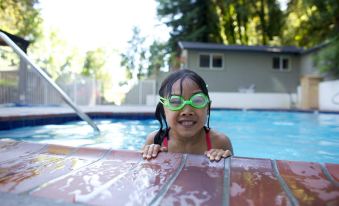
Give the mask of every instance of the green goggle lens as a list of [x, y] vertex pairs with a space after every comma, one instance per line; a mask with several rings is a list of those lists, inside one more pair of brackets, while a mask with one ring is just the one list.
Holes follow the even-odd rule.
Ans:
[[191, 96], [189, 100], [183, 100], [185, 99], [181, 96], [175, 95], [170, 96], [167, 100], [167, 98], [160, 97], [160, 101], [164, 106], [173, 111], [177, 111], [182, 109], [185, 105], [189, 105], [197, 109], [200, 109], [206, 107], [206, 106], [210, 101], [208, 97], [203, 93], [198, 93]]

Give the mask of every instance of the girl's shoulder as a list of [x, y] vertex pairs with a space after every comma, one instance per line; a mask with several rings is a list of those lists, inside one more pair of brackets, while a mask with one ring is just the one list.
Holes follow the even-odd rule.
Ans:
[[229, 138], [224, 134], [213, 129], [210, 129], [209, 131], [211, 139], [222, 141], [223, 140], [229, 140]]
[[164, 130], [160, 131], [158, 130], [156, 130], [152, 132], [147, 135], [146, 139], [146, 143], [151, 144], [162, 144], [162, 140], [167, 134], [168, 130]]
[[230, 140], [229, 137], [224, 134], [213, 129], [210, 129], [210, 136], [213, 148], [217, 148], [231, 150], [232, 154], [233, 152], [232, 145]]
[[154, 139], [158, 131], [159, 130], [156, 130], [152, 132], [147, 135], [146, 140], [146, 144], [153, 144], [154, 143]]

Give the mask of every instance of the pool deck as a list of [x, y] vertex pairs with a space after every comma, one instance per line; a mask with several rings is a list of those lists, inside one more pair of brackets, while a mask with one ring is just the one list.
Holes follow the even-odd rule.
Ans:
[[[37, 106], [35, 107], [0, 107], [0, 118], [20, 117], [35, 116], [57, 115], [64, 114], [75, 114], [74, 110], [69, 107], [65, 106], [66, 107], [58, 106]], [[137, 105], [123, 106], [119, 106], [102, 105], [98, 106], [92, 106], [94, 107], [86, 106], [81, 106], [79, 107], [83, 112], [92, 114], [99, 113], [97, 114], [114, 113], [154, 113], [156, 107], [152, 106], [143, 106]]]
[[74, 204], [93, 205], [234, 205], [339, 205], [339, 164], [321, 164], [309, 162], [301, 162], [235, 157], [225, 159], [218, 162], [211, 162], [205, 156], [173, 153], [160, 153], [158, 158], [148, 161], [142, 159], [140, 152], [130, 151], [75, 147], [0, 140], [0, 191], [1, 205], [70, 205]]
[[[73, 121], [80, 120], [79, 116], [77, 116], [73, 109], [69, 107], [53, 106], [38, 106], [34, 107], [0, 107], [0, 130], [12, 129], [20, 127], [40, 125], [47, 124], [61, 124], [69, 121]], [[80, 107], [80, 109], [91, 117], [99, 118], [126, 117], [134, 116], [140, 118], [146, 117], [150, 118], [154, 118], [154, 112], [155, 108], [152, 106], [137, 106], [133, 105], [129, 106], [110, 106], [100, 105], [102, 106], [86, 107]]]
[[[239, 157], [232, 157], [216, 162], [209, 161], [205, 156], [197, 155], [169, 153], [160, 153], [158, 158], [150, 161], [143, 160], [138, 152], [130, 151], [42, 144], [4, 140], [0, 140], [0, 205], [49, 205], [53, 206], [64, 205], [211, 205], [339, 205], [339, 164], [288, 161]], [[51, 107], [8, 107], [0, 109], [0, 124], [3, 125], [7, 122], [19, 120], [32, 120], [44, 117], [53, 118], [61, 116], [75, 116], [73, 111], [69, 108]], [[153, 114], [155, 107], [145, 107], [126, 106], [122, 107], [108, 106], [99, 107], [82, 107], [83, 111], [92, 115], [135, 114]]]

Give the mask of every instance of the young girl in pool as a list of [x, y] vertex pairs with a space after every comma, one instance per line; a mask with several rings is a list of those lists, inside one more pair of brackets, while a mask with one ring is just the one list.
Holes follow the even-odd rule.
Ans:
[[209, 119], [211, 102], [209, 98], [207, 87], [205, 81], [196, 73], [191, 70], [183, 69], [169, 75], [163, 82], [159, 91], [160, 101], [156, 107], [155, 116], [160, 124], [160, 129], [149, 134], [145, 144], [141, 152], [144, 159], [151, 159], [156, 157], [159, 152], [165, 151], [179, 153], [204, 154], [212, 161], [218, 161], [222, 158], [230, 157], [233, 153], [232, 144], [227, 136], [214, 130], [209, 128]]

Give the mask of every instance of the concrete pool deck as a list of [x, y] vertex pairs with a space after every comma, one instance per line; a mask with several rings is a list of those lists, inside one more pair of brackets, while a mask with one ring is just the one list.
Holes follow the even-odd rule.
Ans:
[[[40, 125], [47, 124], [58, 124], [70, 121], [80, 120], [79, 116], [76, 114], [72, 108], [65, 106], [66, 107], [56, 106], [34, 106], [30, 107], [0, 107], [0, 130], [14, 129], [19, 127]], [[132, 116], [140, 118], [144, 117], [153, 118], [155, 108], [152, 106], [110, 106], [100, 105], [102, 106], [86, 107], [80, 107], [80, 109], [91, 117], [97, 118], [126, 117]]]
[[[73, 114], [75, 113], [73, 109], [67, 106], [63, 107], [59, 106], [35, 106], [31, 107], [0, 107], [0, 118], [10, 117], [17, 116], [27, 116], [46, 115], [69, 114]], [[137, 105], [123, 106], [117, 106], [102, 105], [96, 106], [91, 107], [87, 106], [80, 106], [81, 110], [86, 113], [154, 113], [155, 109], [155, 106], [141, 106]]]

